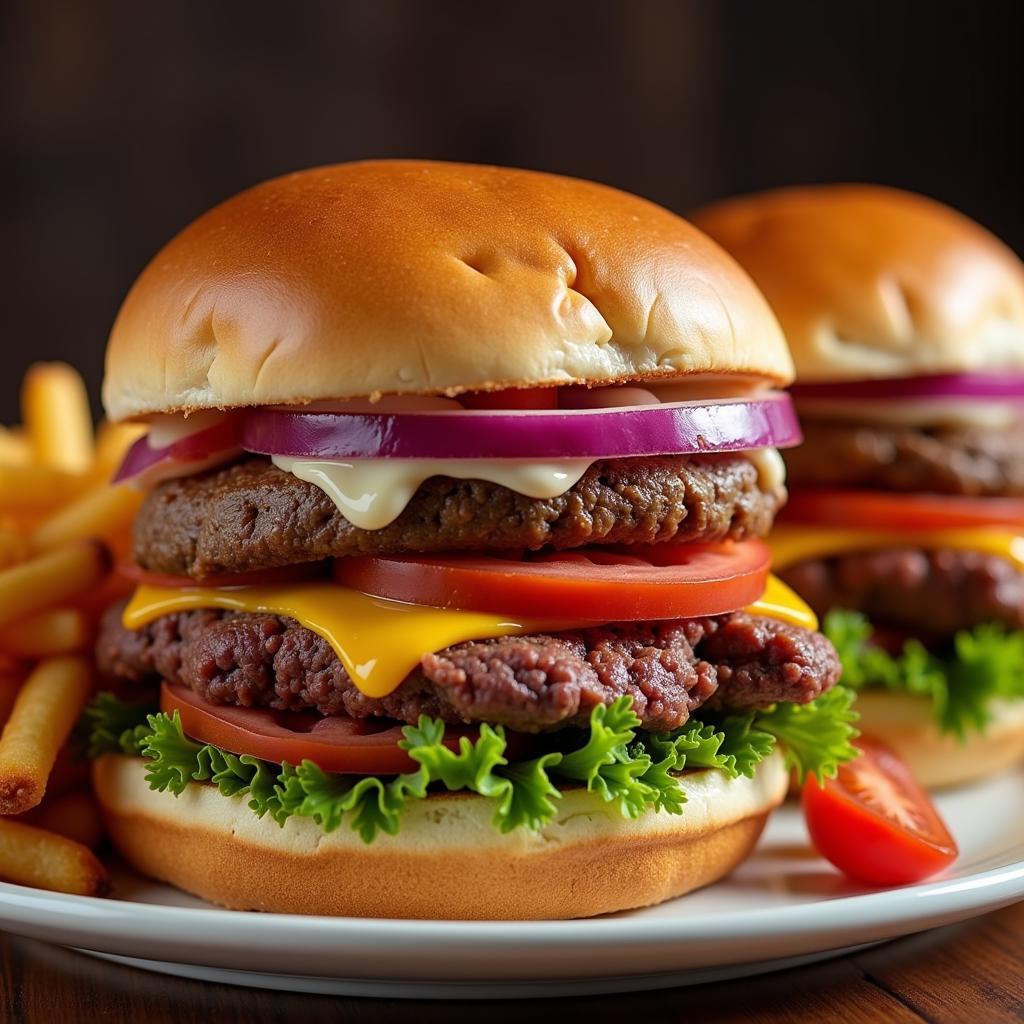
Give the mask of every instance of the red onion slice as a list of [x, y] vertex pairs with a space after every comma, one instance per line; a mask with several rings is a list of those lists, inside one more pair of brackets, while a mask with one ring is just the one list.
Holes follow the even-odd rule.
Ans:
[[130, 447], [114, 478], [115, 483], [145, 475], [148, 483], [194, 472], [226, 460], [239, 450], [242, 424], [240, 416], [229, 416], [211, 426], [164, 447], [154, 448], [150, 446], [148, 436], [141, 438]]
[[315, 413], [254, 409], [244, 419], [241, 447], [260, 454], [331, 460], [362, 458], [513, 458], [520, 459], [603, 458], [738, 451], [766, 447], [791, 447], [802, 439], [793, 405], [787, 394], [771, 392], [752, 398], [597, 410], [477, 411], [398, 413]]
[[798, 384], [790, 389], [796, 399], [983, 399], [1016, 402], [1024, 401], [1024, 373], [1009, 371], [1004, 373], [949, 374], [904, 378], [890, 378], [873, 380], [835, 381]]

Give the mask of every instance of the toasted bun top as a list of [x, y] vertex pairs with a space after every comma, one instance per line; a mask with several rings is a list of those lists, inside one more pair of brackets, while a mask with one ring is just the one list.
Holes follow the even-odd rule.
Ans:
[[752, 276], [772, 306], [788, 338], [800, 381], [887, 378], [1024, 366], [1024, 266], [1014, 253], [981, 226], [942, 204], [914, 194], [877, 186], [840, 185], [781, 189], [725, 201], [697, 212], [693, 221], [731, 252]]
[[446, 394], [520, 386], [602, 383], [697, 374], [740, 375], [754, 382], [788, 383], [793, 371], [783, 336], [762, 295], [733, 260], [689, 223], [649, 202], [602, 185], [547, 174], [493, 167], [411, 161], [349, 163], [299, 172], [258, 185], [214, 208], [185, 229], [154, 258], [131, 289], [115, 322], [108, 348], [103, 403], [113, 420], [159, 412], [405, 394]]

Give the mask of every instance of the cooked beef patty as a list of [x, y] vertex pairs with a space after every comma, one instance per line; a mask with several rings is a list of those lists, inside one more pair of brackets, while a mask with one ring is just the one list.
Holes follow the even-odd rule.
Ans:
[[595, 463], [567, 493], [554, 499], [531, 499], [494, 483], [435, 476], [424, 483], [395, 522], [379, 530], [363, 530], [350, 525], [323, 491], [257, 458], [193, 477], [169, 481], [155, 488], [143, 505], [135, 524], [135, 559], [146, 570], [201, 578], [214, 573], [248, 571], [354, 554], [535, 550], [548, 546], [561, 549], [591, 544], [648, 543], [669, 540], [712, 540], [765, 535], [785, 497], [784, 489], [761, 491], [755, 466], [742, 456], [624, 458]]
[[1024, 420], [1005, 431], [964, 428], [921, 429], [809, 420], [803, 420], [804, 445], [784, 453], [791, 486], [835, 486], [913, 492], [987, 496], [1024, 496]]
[[925, 637], [942, 637], [985, 622], [999, 622], [1016, 629], [1024, 628], [1024, 576], [1009, 562], [997, 556], [981, 552], [948, 549], [926, 550], [901, 548], [849, 553], [824, 559], [808, 560], [778, 573], [821, 616], [831, 608], [844, 608], [863, 612], [874, 624], [900, 628]]
[[270, 615], [203, 610], [167, 616], [134, 633], [120, 625], [121, 605], [106, 613], [97, 647], [99, 668], [110, 676], [139, 682], [159, 678], [186, 685], [210, 703], [290, 710], [314, 709], [324, 715], [380, 716], [414, 724], [423, 713], [454, 723], [488, 722], [528, 733], [586, 724], [593, 707], [628, 693], [645, 728], [661, 732], [682, 726], [698, 706], [758, 708], [780, 701], [806, 703], [834, 685], [841, 671], [834, 649], [823, 636], [779, 621], [737, 613], [712, 618], [591, 628], [545, 636], [511, 637], [467, 642], [426, 656], [390, 696], [375, 699], [362, 695], [352, 682], [325, 639], [291, 619]]

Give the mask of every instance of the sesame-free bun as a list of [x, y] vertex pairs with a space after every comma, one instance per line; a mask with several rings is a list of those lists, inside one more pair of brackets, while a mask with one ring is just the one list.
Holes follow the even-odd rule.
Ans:
[[433, 795], [408, 807], [397, 836], [379, 835], [369, 846], [345, 825], [326, 836], [311, 819], [291, 817], [280, 828], [267, 817], [257, 819], [242, 797], [225, 797], [212, 785], [191, 783], [180, 797], [149, 790], [142, 759], [107, 754], [93, 764], [93, 781], [108, 832], [123, 856], [139, 871], [232, 909], [370, 917], [457, 919], [545, 919], [583, 917], [659, 903], [717, 880], [732, 871], [752, 850], [771, 811], [784, 799], [788, 778], [781, 755], [776, 754], [761, 764], [754, 779], [729, 780], [719, 771], [694, 772], [681, 777], [688, 800], [681, 815], [650, 811], [633, 821], [583, 787], [564, 792], [556, 819], [535, 834], [519, 829], [504, 835], [491, 824], [495, 806], [488, 799], [470, 794]]
[[858, 695], [856, 709], [861, 716], [857, 724], [862, 733], [882, 741], [889, 746], [909, 765], [919, 782], [930, 788], [950, 787], [992, 776], [1024, 761], [1024, 700], [993, 700], [990, 706], [992, 719], [984, 733], [970, 732], [962, 742], [950, 735], [940, 732], [934, 721], [932, 702], [927, 698], [867, 689]]
[[205, 213], [160, 251], [133, 285], [114, 323], [107, 354], [104, 401], [109, 418], [122, 419], [155, 413], [406, 394], [446, 394], [520, 386], [610, 383], [709, 374], [782, 385], [792, 379], [792, 366], [781, 331], [762, 296], [735, 262], [691, 224], [648, 201], [602, 185], [548, 174], [495, 167], [412, 161], [348, 163], [299, 172], [253, 187]]
[[781, 189], [719, 202], [695, 213], [692, 220], [733, 254], [756, 281], [775, 311], [790, 344], [799, 381], [892, 378], [1024, 367], [1024, 266], [1015, 254], [984, 228], [950, 208], [925, 197], [885, 187], [865, 185], [826, 185]]

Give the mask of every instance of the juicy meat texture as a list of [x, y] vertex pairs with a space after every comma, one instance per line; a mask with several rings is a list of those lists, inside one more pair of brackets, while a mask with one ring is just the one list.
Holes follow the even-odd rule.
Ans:
[[823, 559], [807, 560], [778, 573], [821, 616], [833, 607], [862, 611], [874, 624], [899, 628], [923, 637], [943, 637], [985, 622], [1000, 622], [1013, 629], [1024, 629], [1024, 576], [1008, 561], [988, 553], [947, 549], [928, 550], [899, 548], [850, 553]]
[[807, 703], [836, 683], [841, 670], [834, 649], [822, 635], [777, 621], [738, 613], [710, 618], [601, 627], [549, 635], [469, 641], [426, 656], [393, 693], [383, 698], [366, 698], [354, 685], [325, 639], [290, 619], [270, 615], [202, 610], [167, 616], [134, 633], [121, 626], [119, 605], [104, 617], [97, 648], [100, 670], [109, 676], [139, 683], [159, 677], [188, 687], [212, 704], [292, 710], [314, 709], [321, 714], [389, 718], [413, 724], [424, 713], [452, 723], [487, 722], [530, 733], [586, 724], [593, 708], [628, 693], [645, 729], [662, 732], [682, 726], [698, 706], [756, 708], [779, 702]]
[[802, 424], [805, 440], [803, 445], [785, 453], [790, 486], [827, 486], [912, 492], [917, 491], [970, 496], [1024, 496], [1024, 421], [1016, 422], [1008, 431], [966, 427], [931, 429], [856, 424], [805, 419]]
[[532, 499], [495, 484], [437, 476], [425, 481], [395, 522], [377, 531], [353, 527], [319, 488], [273, 466], [268, 459], [253, 459], [193, 477], [165, 482], [148, 496], [135, 522], [134, 553], [137, 564], [150, 571], [201, 578], [215, 573], [249, 571], [354, 554], [535, 550], [548, 546], [561, 550], [591, 544], [649, 543], [670, 540], [722, 540], [766, 535], [785, 496], [785, 489], [761, 490], [755, 465], [741, 456], [676, 457], [607, 460], [593, 464], [567, 493], [554, 499]]

